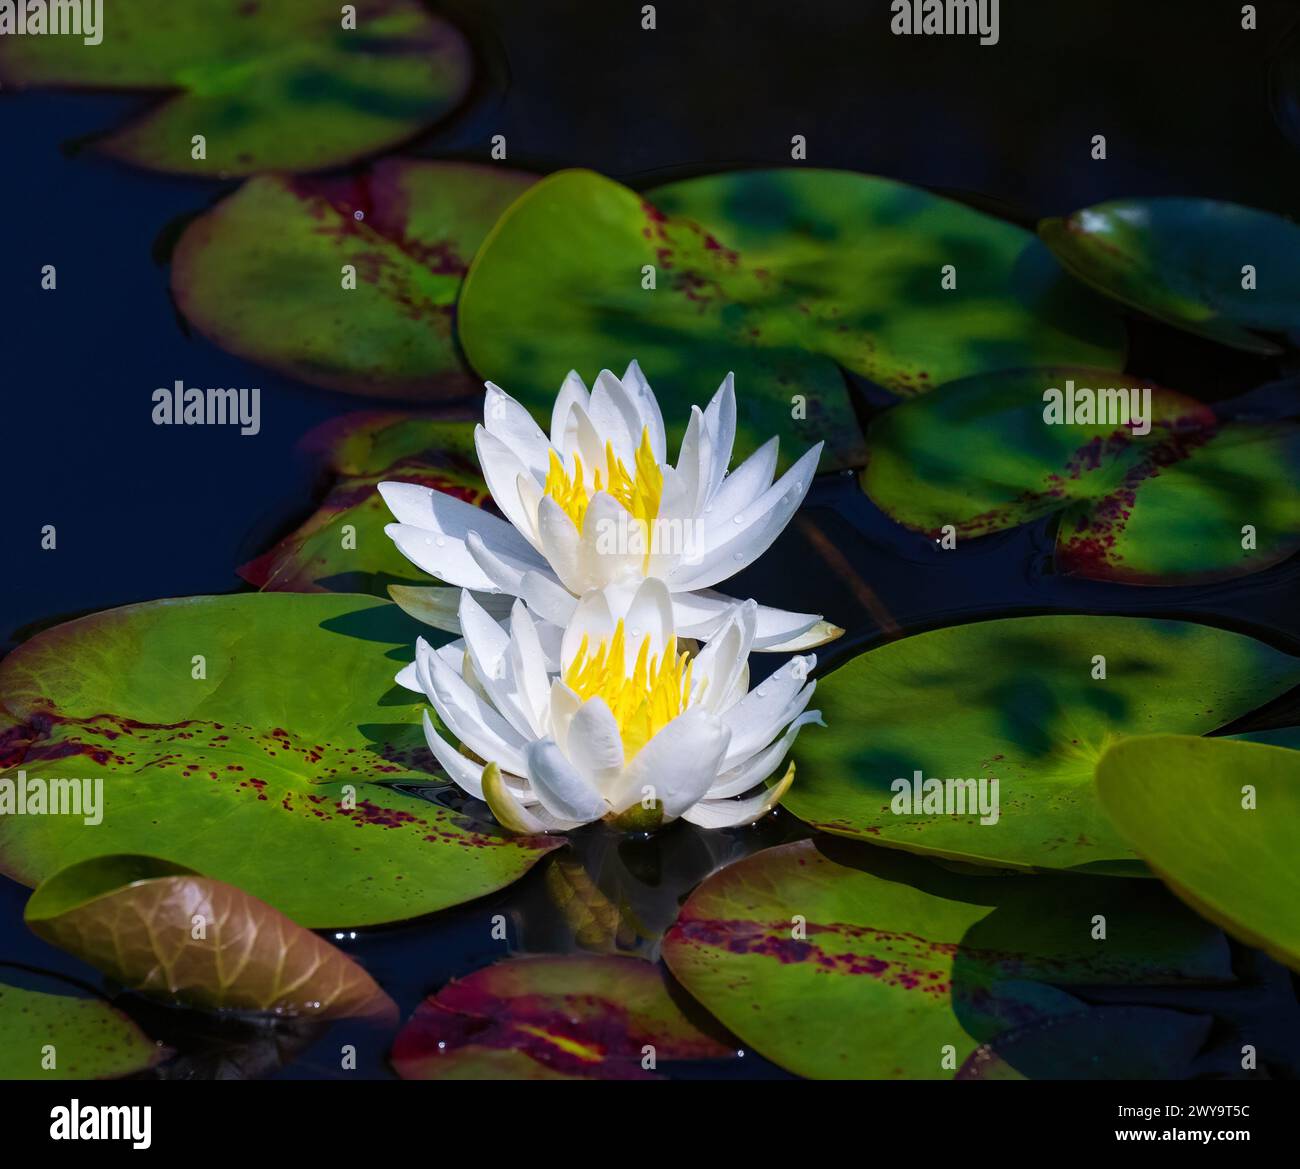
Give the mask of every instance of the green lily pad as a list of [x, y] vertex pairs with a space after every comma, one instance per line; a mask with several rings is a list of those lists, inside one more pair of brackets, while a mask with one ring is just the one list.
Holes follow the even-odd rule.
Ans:
[[0, 1080], [73, 1080], [116, 1079], [149, 1069], [161, 1059], [164, 1052], [144, 1034], [132, 1020], [103, 1000], [46, 993], [0, 983]]
[[[1197, 198], [1163, 197], [1111, 201], [1083, 209], [1063, 219], [1045, 219], [1039, 225], [1040, 236], [1070, 272], [1107, 295], [1174, 326], [1244, 350], [1262, 354], [1277, 354], [1282, 348], [1248, 330], [1280, 332], [1300, 327], [1300, 226], [1270, 213], [1229, 203]], [[1242, 269], [1253, 267], [1253, 278]]]
[[[461, 340], [472, 366], [543, 415], [570, 367], [589, 376], [603, 366], [619, 370], [634, 356], [664, 404], [665, 419], [681, 434], [689, 404], [703, 402], [727, 372], [733, 370], [742, 406], [737, 448], [747, 453], [772, 434], [780, 435], [787, 460], [818, 438], [828, 442], [821, 469], [862, 465], [861, 435], [845, 389], [842, 366], [905, 395], [966, 373], [1035, 361], [1122, 361], [1123, 341], [1119, 322], [1091, 295], [1076, 290], [1030, 233], [915, 188], [854, 173], [794, 169], [713, 176], [656, 188], [645, 197], [589, 171], [563, 171], [537, 184], [512, 206], [483, 245], [467, 277], [460, 308]], [[942, 290], [940, 268], [958, 265], [958, 291]], [[643, 288], [645, 266], [654, 267], [655, 289]]]
[[428, 579], [415, 571], [383, 529], [393, 519], [375, 487], [381, 480], [392, 479], [419, 483], [479, 506], [490, 497], [474, 454], [473, 424], [393, 412], [364, 412], [333, 420], [316, 429], [303, 444], [321, 460], [334, 480], [319, 508], [306, 521], [267, 552], [238, 568], [241, 577], [263, 590], [303, 592], [332, 591], [385, 595], [391, 584], [418, 595]]
[[[1246, 636], [1190, 622], [1121, 617], [1064, 615], [1009, 618], [946, 627], [889, 642], [858, 656], [819, 681], [815, 700], [828, 726], [798, 743], [799, 776], [782, 803], [787, 810], [819, 829], [911, 851], [1012, 868], [1081, 869], [1126, 876], [1146, 872], [1096, 802], [1092, 776], [1097, 760], [1120, 737], [1158, 732], [1209, 733], [1300, 683], [1300, 660]], [[943, 780], [943, 803], [910, 807], [903, 801], [918, 770], [924, 780]], [[981, 779], [990, 805], [993, 779], [998, 781], [997, 816], [970, 809]], [[977, 780], [963, 789], [948, 779]]]
[[[168, 172], [226, 177], [268, 170], [303, 171], [339, 166], [409, 139], [439, 120], [461, 101], [471, 81], [472, 54], [462, 34], [414, 0], [356, 0], [354, 28], [345, 28], [344, 6], [305, 0], [251, 0], [240, 5], [221, 0], [116, 0], [105, 7], [100, 43], [88, 46], [81, 35], [0, 37], [0, 79], [5, 85], [154, 90], [164, 94], [159, 103], [96, 143], [103, 152], [136, 165]], [[204, 157], [195, 158], [194, 135], [204, 136]]]
[[390, 1061], [404, 1079], [653, 1079], [659, 1063], [678, 1060], [727, 1059], [736, 1053], [717, 1030], [707, 1032], [687, 1017], [669, 994], [662, 969], [639, 959], [613, 956], [544, 956], [505, 960], [453, 982], [421, 1004], [396, 1039]]
[[[1137, 385], [1130, 375], [1099, 370], [1056, 367], [1010, 371], [962, 379], [878, 415], [868, 432], [869, 463], [860, 475], [863, 489], [880, 508], [903, 525], [936, 537], [950, 524], [959, 538], [974, 538], [1054, 514], [1059, 515], [1055, 559], [1057, 572], [1129, 583], [1176, 585], [1227, 579], [1267, 568], [1300, 550], [1300, 426], [1220, 423], [1210, 407], [1168, 389]], [[1111, 421], [1046, 421], [1052, 402], [1043, 398], [1053, 388], [1067, 396], [1073, 384], [1077, 409], [1097, 391], [1151, 389], [1149, 399], [1137, 396], [1138, 427]], [[1127, 392], [1111, 401], [1131, 412], [1135, 401]]]
[[[1057, 986], [1154, 985], [1227, 981], [1232, 977], [1228, 948], [1220, 932], [1185, 910], [1156, 882], [1067, 877], [972, 877], [955, 875], [916, 857], [839, 842], [804, 840], [760, 852], [713, 875], [690, 897], [664, 943], [664, 960], [685, 989], [733, 1032], [767, 1058], [802, 1076], [844, 1078], [951, 1078], [976, 1046], [1002, 1033], [1062, 1013], [1072, 1002]], [[1105, 939], [1094, 937], [1104, 918]]]
[[70, 866], [42, 883], [26, 904], [25, 922], [41, 938], [79, 957], [124, 987], [187, 1006], [308, 1017], [315, 1020], [360, 1017], [396, 1021], [397, 1005], [353, 959], [266, 904], [236, 888], [159, 858], [139, 856], [102, 856]]
[[1300, 969], [1300, 874], [1296, 873], [1300, 846], [1300, 751], [1248, 742], [1160, 734], [1115, 745], [1097, 762], [1096, 781], [1101, 806], [1120, 832], [1181, 899], [1246, 943], [1263, 949], [1294, 969]]
[[165, 849], [169, 860], [243, 889], [307, 928], [366, 925], [415, 917], [486, 894], [514, 881], [560, 841], [505, 836], [494, 826], [375, 782], [429, 782], [438, 777], [419, 726], [419, 698], [392, 682], [419, 629], [392, 604], [349, 595], [266, 593], [151, 602], [103, 612], [56, 627], [23, 644], [0, 664], [0, 703], [9, 725], [0, 762], [12, 784], [17, 768], [36, 779], [103, 779], [98, 824], [83, 783], [83, 815], [0, 815], [0, 871], [31, 886], [78, 860], [121, 853], [149, 854]]
[[373, 397], [416, 399], [454, 398], [483, 390], [459, 357], [454, 336], [454, 308], [470, 258], [502, 211], [533, 181], [533, 176], [494, 167], [400, 159], [383, 161], [359, 175], [344, 178], [256, 177], [187, 226], [172, 255], [172, 289], [179, 308], [201, 333], [223, 348], [309, 384]]
[[1151, 1007], [1103, 1006], [1045, 1020], [1003, 1035], [973, 1052], [955, 1078], [963, 1080], [1014, 1080], [1037, 1079], [1100, 1080], [1184, 1080], [1193, 1074], [1193, 1061], [1202, 1049], [1213, 1024], [1213, 1017]]

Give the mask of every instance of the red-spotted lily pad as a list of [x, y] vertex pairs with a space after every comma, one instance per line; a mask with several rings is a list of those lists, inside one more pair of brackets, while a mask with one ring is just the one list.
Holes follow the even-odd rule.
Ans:
[[1045, 219], [1039, 226], [1039, 234], [1069, 271], [1107, 295], [1177, 327], [1241, 349], [1263, 354], [1281, 353], [1279, 345], [1250, 331], [1283, 332], [1300, 327], [1300, 227], [1281, 216], [1234, 204], [1198, 198], [1162, 197], [1110, 201], [1083, 209], [1063, 219]]
[[367, 412], [344, 416], [315, 429], [302, 444], [324, 464], [334, 480], [319, 508], [302, 525], [262, 555], [240, 567], [240, 576], [261, 589], [292, 592], [337, 591], [383, 595], [391, 584], [419, 597], [428, 579], [416, 574], [383, 529], [393, 519], [375, 487], [383, 479], [397, 479], [438, 489], [473, 504], [483, 504], [489, 496], [474, 453], [472, 423], [400, 413]]
[[1058, 615], [997, 619], [937, 629], [880, 645], [819, 680], [815, 700], [828, 725], [799, 743], [799, 773], [782, 806], [818, 829], [900, 849], [1011, 868], [1072, 869], [1126, 875], [1147, 871], [1098, 803], [1092, 777], [1099, 758], [1120, 738], [1158, 732], [1209, 733], [1300, 684], [1300, 660], [1249, 637], [1192, 622], [1121, 617]]
[[26, 799], [29, 814], [0, 816], [0, 872], [33, 886], [72, 863], [105, 855], [166, 853], [169, 860], [245, 890], [307, 928], [372, 924], [415, 917], [486, 894], [518, 878], [559, 841], [514, 837], [444, 806], [379, 785], [438, 780], [419, 727], [419, 698], [392, 683], [419, 629], [392, 604], [350, 595], [262, 593], [151, 602], [112, 610], [60, 625], [29, 640], [0, 663], [1, 752], [5, 783], [39, 780], [45, 808], [58, 790], [62, 814], [32, 814], [34, 796]]
[[1168, 1080], [1189, 1078], [1194, 1072], [1194, 1062], [1204, 1045], [1214, 1022], [1210, 1016], [1157, 1008], [1105, 1006], [1051, 1018], [1005, 1034], [975, 1050], [955, 1077], [961, 1080], [1014, 1080], [1037, 1079], [1102, 1080]]
[[1228, 948], [1220, 932], [1180, 906], [1157, 882], [1073, 877], [972, 877], [955, 875], [919, 858], [832, 841], [800, 841], [756, 854], [711, 876], [688, 900], [664, 944], [664, 960], [686, 990], [741, 1039], [769, 1059], [798, 1074], [822, 1078], [951, 1078], [977, 1046], [1006, 1031], [1061, 1014], [1073, 1004], [1057, 987], [1224, 982], [1232, 977]]
[[102, 21], [89, 35], [0, 36], [0, 82], [9, 85], [158, 91], [160, 102], [98, 142], [98, 148], [113, 157], [154, 170], [223, 177], [269, 170], [304, 171], [340, 165], [411, 138], [433, 124], [459, 103], [470, 85], [472, 55], [460, 33], [416, 0], [360, 0], [347, 6], [310, 0], [185, 0], [116, 0], [102, 7]]
[[639, 959], [613, 956], [544, 956], [503, 961], [451, 983], [422, 1003], [398, 1036], [390, 1058], [395, 1069], [405, 1079], [650, 1079], [666, 1061], [727, 1059], [735, 1054], [719, 1029], [704, 1030], [685, 1015], [669, 993], [662, 969]]
[[1247, 944], [1264, 949], [1296, 970], [1300, 965], [1300, 751], [1259, 743], [1165, 735], [1131, 740], [1111, 748], [1097, 765], [1096, 782], [1102, 807], [1118, 829], [1180, 898]]
[[1225, 579], [1265, 569], [1300, 550], [1300, 425], [1219, 422], [1211, 406], [1118, 372], [1060, 367], [1011, 371], [959, 380], [878, 415], [868, 432], [869, 461], [860, 478], [869, 497], [897, 522], [939, 538], [950, 525], [959, 540], [999, 531], [1052, 514], [1059, 515], [1055, 561], [1056, 571], [1129, 583], [1173, 585]]
[[471, 257], [499, 215], [534, 179], [518, 172], [469, 164], [389, 159], [352, 178], [311, 178], [271, 175], [257, 177], [188, 225], [172, 256], [172, 286], [178, 306], [199, 331], [223, 348], [310, 384], [376, 398], [447, 399], [482, 390], [458, 356], [453, 330], [454, 307]]
[[42, 883], [26, 904], [25, 920], [36, 934], [91, 964], [122, 986], [187, 1006], [307, 1017], [318, 1020], [359, 1017], [395, 1022], [397, 1006], [353, 959], [259, 900], [234, 887], [155, 857], [106, 855], [72, 865]]
[[129, 1017], [101, 999], [48, 993], [0, 983], [0, 1080], [78, 1080], [115, 1079], [145, 1071], [158, 1062], [164, 1054]]
[[[737, 444], [748, 451], [777, 433], [787, 460], [818, 438], [828, 442], [821, 469], [862, 464], [861, 435], [845, 389], [844, 368], [906, 395], [965, 374], [1035, 361], [1111, 362], [1123, 359], [1123, 331], [1102, 303], [1064, 277], [1032, 234], [947, 200], [889, 180], [845, 172], [792, 170], [736, 173], [672, 184], [641, 195], [589, 171], [563, 171], [531, 187], [505, 214], [480, 251], [467, 278], [460, 306], [460, 336], [471, 365], [540, 413], [548, 413], [556, 389], [570, 367], [591, 377], [602, 367], [620, 369], [635, 356], [680, 433], [690, 403], [703, 402], [728, 371], [734, 371], [742, 407]], [[944, 289], [944, 264], [956, 266], [956, 288]]]

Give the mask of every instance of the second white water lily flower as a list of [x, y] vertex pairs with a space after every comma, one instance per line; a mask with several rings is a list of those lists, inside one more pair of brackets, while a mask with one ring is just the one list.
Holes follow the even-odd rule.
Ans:
[[[704, 411], [694, 406], [675, 466], [667, 463], [665, 429], [659, 405], [634, 360], [621, 380], [604, 370], [589, 393], [578, 374], [570, 372], [553, 407], [550, 436], [543, 433], [524, 406], [488, 382], [483, 424], [476, 429], [476, 449], [492, 497], [509, 522], [446, 494], [413, 483], [385, 482], [378, 487], [397, 521], [385, 529], [411, 562], [455, 588], [426, 591], [420, 616], [440, 628], [459, 633], [459, 588], [469, 588], [498, 619], [506, 616], [511, 598], [522, 597], [534, 613], [557, 626], [567, 625], [582, 594], [603, 588], [616, 617], [625, 614], [642, 579], [660, 579], [671, 595], [677, 633], [704, 641], [716, 635], [736, 601], [711, 588], [751, 564], [771, 545], [804, 500], [816, 469], [822, 444], [814, 446], [777, 479], [778, 439], [772, 438], [729, 474], [736, 424], [736, 399], [730, 374]], [[794, 651], [822, 644], [843, 632], [817, 615], [757, 606], [754, 650]]]
[[507, 631], [465, 591], [458, 611], [465, 647], [459, 652], [418, 642], [415, 669], [419, 684], [461, 750], [446, 739], [425, 712], [428, 745], [451, 778], [470, 795], [486, 800], [502, 826], [520, 834], [565, 831], [602, 818], [630, 828], [652, 827], [679, 817], [708, 828], [750, 824], [776, 805], [793, 780], [794, 764], [771, 789], [760, 786], [778, 770], [802, 726], [821, 717], [806, 709], [816, 686], [806, 678], [816, 659], [797, 656], [750, 691], [748, 661], [757, 623], [757, 607], [752, 601], [733, 607], [715, 638], [694, 656], [678, 650], [670, 596], [664, 583], [651, 579], [639, 586], [624, 618], [615, 617], [602, 592], [584, 595], [564, 633], [559, 675], [549, 674], [532, 617], [524, 604], [516, 601]]

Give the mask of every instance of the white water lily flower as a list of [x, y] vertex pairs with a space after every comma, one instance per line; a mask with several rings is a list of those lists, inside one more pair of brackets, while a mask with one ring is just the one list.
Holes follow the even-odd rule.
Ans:
[[[509, 522], [444, 493], [416, 484], [385, 482], [378, 487], [397, 522], [385, 529], [408, 560], [453, 588], [422, 590], [419, 616], [436, 627], [459, 633], [459, 588], [471, 589], [500, 618], [508, 598], [521, 597], [535, 614], [561, 628], [569, 622], [581, 595], [603, 588], [616, 617], [625, 615], [642, 579], [662, 580], [670, 591], [677, 634], [704, 641], [716, 635], [736, 601], [711, 587], [745, 568], [766, 551], [800, 506], [811, 484], [822, 446], [819, 442], [774, 482], [779, 440], [773, 438], [728, 474], [736, 426], [736, 399], [730, 374], [704, 411], [694, 406], [675, 466], [667, 463], [664, 421], [654, 396], [634, 360], [621, 380], [604, 370], [589, 393], [577, 372], [570, 372], [555, 402], [549, 438], [522, 404], [488, 382], [483, 425], [476, 428], [476, 450], [492, 497]], [[844, 632], [817, 615], [757, 606], [754, 650], [795, 651], [823, 644]]]
[[506, 630], [465, 590], [458, 611], [465, 649], [433, 649], [422, 638], [417, 644], [415, 670], [419, 685], [462, 750], [443, 737], [426, 710], [424, 724], [429, 746], [452, 780], [469, 794], [486, 801], [501, 824], [513, 832], [530, 834], [569, 830], [605, 818], [623, 827], [648, 827], [680, 817], [705, 828], [750, 824], [776, 806], [794, 778], [793, 763], [775, 786], [753, 792], [779, 768], [802, 726], [821, 717], [807, 708], [816, 684], [805, 679], [816, 658], [796, 656], [750, 692], [748, 661], [757, 626], [757, 606], [751, 600], [729, 611], [717, 636], [696, 654], [679, 651], [670, 596], [663, 582], [649, 578], [638, 588], [625, 617], [615, 617], [603, 592], [584, 595], [562, 637], [559, 673], [549, 673], [531, 613], [516, 600]]

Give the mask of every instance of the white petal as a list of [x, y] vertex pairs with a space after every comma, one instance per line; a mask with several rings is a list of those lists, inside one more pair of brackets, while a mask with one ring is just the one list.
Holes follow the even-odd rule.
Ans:
[[563, 585], [575, 595], [587, 591], [587, 576], [581, 536], [572, 520], [554, 499], [548, 496], [542, 499], [538, 515], [540, 545], [550, 567]]
[[638, 529], [637, 523], [623, 505], [607, 492], [601, 491], [592, 495], [584, 517], [581, 536], [582, 576], [589, 588], [599, 588], [618, 581], [640, 576], [649, 533]]
[[[423, 713], [423, 725], [427, 743], [435, 757], [455, 784], [475, 798], [483, 799], [481, 780], [483, 765], [470, 759], [444, 739], [438, 732], [426, 709]], [[531, 795], [525, 781], [502, 772], [503, 779], [523, 804], [536, 803], [536, 797]]]
[[808, 674], [815, 665], [815, 656], [795, 658], [784, 664], [737, 703], [721, 715], [721, 721], [731, 730], [731, 743], [725, 765], [728, 769], [768, 744], [797, 713], [786, 715], [786, 710], [806, 691], [805, 704], [812, 691], [813, 683], [804, 684]]
[[622, 379], [624, 388], [637, 404], [642, 426], [649, 431], [650, 444], [656, 460], [661, 466], [667, 461], [666, 448], [666, 432], [660, 407], [637, 362], [634, 358], [629, 364]]
[[527, 547], [532, 536], [531, 517], [520, 496], [518, 481], [521, 476], [527, 476], [531, 473], [518, 455], [501, 439], [480, 425], [475, 427], [475, 444], [481, 471], [496, 504], [516, 531], [517, 538]]
[[724, 800], [704, 799], [681, 814], [682, 818], [701, 827], [708, 828], [741, 827], [752, 823], [768, 813], [780, 800], [792, 784], [795, 769], [792, 762], [784, 778], [772, 787], [744, 800]]
[[490, 763], [483, 771], [481, 779], [485, 801], [500, 824], [513, 833], [530, 835], [558, 831], [567, 831], [580, 826], [583, 822], [557, 818], [540, 804], [526, 809], [504, 781], [498, 767]]
[[573, 406], [578, 405], [585, 409], [589, 402], [589, 395], [584, 382], [576, 371], [569, 371], [558, 394], [553, 408], [551, 427], [551, 445], [567, 459], [576, 446], [576, 424], [572, 423], [571, 414]]
[[472, 594], [467, 591], [462, 596], [460, 619], [465, 638], [466, 652], [480, 686], [494, 707], [526, 741], [538, 733], [538, 712], [534, 710], [521, 680], [515, 676], [511, 651], [512, 639], [503, 627], [477, 604]]
[[396, 684], [414, 692], [423, 693], [423, 688], [419, 680], [416, 662], [412, 661], [402, 668], [394, 678]]
[[561, 649], [561, 669], [567, 673], [585, 637], [587, 643], [587, 652], [593, 655], [601, 641], [609, 638], [614, 634], [615, 622], [606, 596], [602, 591], [595, 590], [585, 594], [579, 601], [573, 615], [565, 629]]
[[417, 644], [417, 666], [422, 688], [447, 728], [454, 736], [480, 757], [500, 762], [507, 770], [520, 774], [526, 773], [523, 751], [525, 739], [502, 715], [478, 694], [458, 675], [421, 639]]
[[772, 485], [779, 454], [779, 440], [774, 436], [762, 445], [723, 480], [715, 493], [706, 502], [706, 527], [719, 527], [724, 524], [732, 524], [734, 515], [750, 506]]
[[560, 627], [567, 625], [577, 604], [577, 598], [548, 572], [532, 571], [522, 577], [520, 595], [532, 611], [545, 620]]
[[514, 677], [523, 708], [529, 716], [530, 728], [535, 735], [542, 737], [547, 733], [549, 726], [550, 683], [543, 649], [536, 624], [522, 601], [517, 601], [511, 614], [510, 655], [511, 672]]
[[820, 711], [810, 711], [802, 714], [792, 722], [781, 737], [740, 764], [723, 773], [708, 794], [709, 799], [733, 797], [745, 793], [764, 781], [777, 770], [796, 739], [800, 729], [811, 722], [824, 726]]
[[615, 812], [622, 812], [642, 801], [649, 788], [649, 796], [661, 802], [665, 821], [673, 819], [704, 796], [715, 781], [729, 741], [729, 732], [724, 725], [701, 708], [693, 708], [669, 722], [637, 753], [611, 788], [609, 800]]
[[484, 425], [488, 432], [498, 438], [511, 450], [538, 481], [544, 480], [548, 470], [550, 443], [526, 407], [490, 381], [486, 385], [484, 408]]
[[[388, 585], [388, 592], [392, 600], [406, 613], [416, 619], [437, 629], [459, 635], [461, 633], [458, 612], [462, 590], [458, 587]], [[494, 618], [503, 619], [509, 612], [514, 598], [482, 592], [474, 597]]]
[[599, 792], [605, 792], [622, 771], [624, 764], [624, 751], [619, 727], [608, 706], [602, 698], [595, 697], [581, 704], [569, 722], [563, 752], [583, 777]]
[[[527, 751], [528, 775], [534, 791], [543, 807], [559, 819], [585, 823], [602, 817], [607, 809], [605, 800], [595, 786], [578, 771], [552, 739], [530, 742]], [[572, 741], [575, 728], [571, 726], [569, 735]]]
[[634, 667], [641, 643], [648, 637], [650, 641], [649, 657], [661, 656], [674, 632], [672, 600], [666, 585], [660, 580], [648, 578], [639, 585], [626, 612], [625, 620], [625, 663], [629, 674]]
[[463, 541], [470, 531], [477, 531], [488, 545], [506, 555], [511, 555], [536, 564], [540, 559], [526, 539], [510, 524], [490, 512], [446, 493], [416, 484], [394, 481], [378, 483], [378, 490], [398, 523], [446, 537], [448, 542]]
[[808, 490], [821, 450], [820, 442], [799, 460], [754, 503], [753, 514], [744, 514], [736, 534], [727, 539], [725, 531], [716, 533], [714, 537], [723, 541], [707, 550], [698, 565], [681, 565], [669, 581], [675, 592], [707, 587], [742, 570], [767, 550], [800, 506]]
[[628, 469], [632, 468], [636, 447], [640, 440], [641, 428], [640, 415], [636, 405], [612, 372], [606, 369], [601, 371], [592, 387], [588, 412], [594, 427], [601, 438], [611, 443], [616, 455]]
[[[756, 611], [756, 626], [751, 652], [793, 651], [811, 648], [840, 636], [844, 632], [815, 614], [797, 613], [758, 604]], [[707, 641], [717, 636], [731, 609], [741, 602], [737, 599], [709, 589], [686, 592], [673, 592], [674, 615], [678, 636]]]
[[736, 402], [734, 388], [734, 374], [729, 372], [705, 410], [705, 423], [710, 436], [710, 466], [703, 498], [705, 502], [714, 496], [723, 480], [732, 454], [736, 429]]

